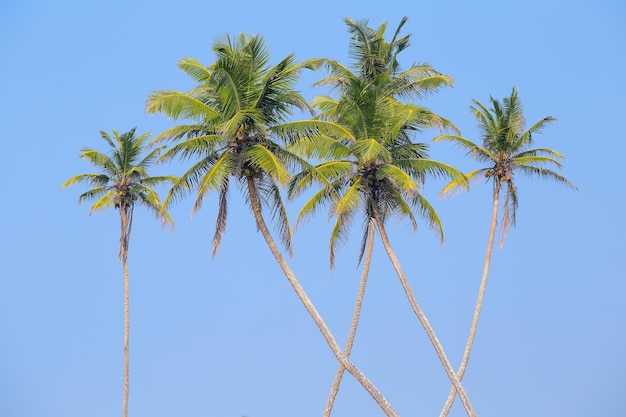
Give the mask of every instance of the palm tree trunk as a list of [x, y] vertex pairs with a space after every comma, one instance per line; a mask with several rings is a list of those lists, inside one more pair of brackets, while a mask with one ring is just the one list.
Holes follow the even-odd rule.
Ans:
[[374, 205], [373, 209], [381, 239], [393, 266], [399, 278], [411, 306], [415, 314], [425, 330], [448, 376], [460, 397], [467, 414], [470, 417], [476, 417], [476, 414], [464, 389], [456, 375], [446, 355], [444, 350], [435, 333], [418, 303], [410, 285], [391, 246], [378, 210]]
[[129, 291], [128, 264], [127, 260], [128, 256], [128, 248], [130, 236], [130, 232], [132, 225], [132, 207], [127, 207], [123, 205], [120, 207], [121, 225], [120, 250], [120, 258], [123, 264], [124, 286], [124, 343], [123, 352], [124, 357], [123, 362], [123, 382], [124, 388], [123, 392], [122, 413], [122, 417], [128, 417], [129, 388], [129, 336], [130, 330], [129, 307]]
[[349, 360], [336, 341], [330, 330], [310, 300], [280, 251], [273, 239], [264, 221], [253, 178], [247, 176], [247, 183], [251, 206], [257, 225], [275, 259], [307, 311], [311, 316], [330, 348], [336, 358], [345, 368], [366, 390], [373, 398], [386, 415], [390, 417], [398, 417], [398, 415], [386, 399], [361, 371], [353, 364]]
[[[354, 341], [359, 321], [367, 280], [368, 278], [374, 241], [375, 222], [371, 219], [367, 238], [368, 240], [363, 268], [356, 300], [350, 329], [344, 352], [347, 358], [350, 356]], [[334, 404], [345, 370], [344, 366], [340, 364], [336, 373], [326, 405], [323, 416], [328, 417], [331, 415]]]
[[[480, 285], [469, 336], [466, 345], [461, 364], [457, 373], [457, 377], [460, 381], [464, 376], [469, 359], [475, 336], [480, 315], [490, 267], [490, 261], [497, 224], [497, 220], [499, 204], [500, 183], [496, 182], [494, 186], [492, 214], [490, 229], [486, 251], [484, 263], [483, 273]], [[440, 414], [440, 417], [446, 417], [448, 414], [454, 402], [456, 395], [456, 388], [453, 386], [450, 391], [448, 398]]]

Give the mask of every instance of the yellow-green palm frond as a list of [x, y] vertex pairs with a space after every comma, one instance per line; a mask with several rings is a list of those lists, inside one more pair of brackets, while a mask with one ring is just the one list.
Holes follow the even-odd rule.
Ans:
[[61, 188], [65, 188], [70, 186], [81, 182], [85, 182], [93, 186], [98, 187], [103, 187], [108, 185], [110, 181], [110, 177], [104, 174], [88, 173], [86, 174], [80, 174], [73, 177], [64, 182], [61, 186]]
[[466, 181], [460, 180], [454, 180], [450, 182], [444, 187], [440, 193], [440, 197], [447, 196], [451, 195], [454, 191], [463, 190], [468, 190], [468, 187], [465, 186], [465, 183], [470, 184], [480, 179], [479, 173], [483, 175], [488, 172], [491, 168], [482, 168], [465, 174]]
[[225, 139], [220, 135], [202, 135], [200, 136], [191, 136], [178, 143], [170, 148], [160, 156], [159, 161], [162, 162], [169, 161], [176, 157], [184, 161], [194, 157], [198, 157], [202, 158], [220, 151], [225, 145]]
[[192, 57], [184, 57], [178, 62], [177, 66], [183, 71], [192, 79], [199, 84], [205, 84], [209, 82], [212, 76], [208, 68], [196, 59]]
[[379, 181], [385, 179], [393, 183], [393, 188], [401, 190], [405, 192], [417, 191], [420, 187], [419, 183], [415, 179], [402, 169], [396, 165], [392, 164], [383, 164], [376, 171], [376, 177]]
[[529, 156], [546, 155], [551, 156], [555, 158], [561, 159], [565, 159], [565, 156], [559, 152], [551, 149], [543, 148], [536, 148], [534, 149], [530, 149], [517, 153], [512, 157], [513, 159], [523, 157]]
[[291, 176], [283, 161], [277, 155], [261, 144], [256, 143], [246, 148], [245, 154], [242, 154], [242, 159], [249, 162], [253, 167], [257, 168], [266, 173], [282, 185], [286, 184], [290, 180]]
[[488, 161], [497, 159], [495, 156], [488, 148], [480, 146], [469, 140], [461, 136], [457, 135], [448, 134], [444, 134], [438, 136], [433, 139], [434, 142], [443, 141], [448, 141], [453, 143], [463, 149], [467, 151], [468, 155], [470, 155], [479, 161]]
[[312, 196], [302, 207], [297, 216], [294, 226], [295, 231], [298, 227], [321, 208], [331, 204], [338, 196], [335, 190], [337, 184], [335, 183], [323, 188]]
[[511, 159], [515, 165], [526, 166], [534, 166], [553, 165], [560, 169], [562, 168], [562, 164], [556, 159], [551, 157], [539, 155], [529, 155], [527, 156], [517, 156]]
[[79, 196], [79, 202], [89, 199], [96, 199], [94, 198], [99, 197], [96, 201], [91, 208], [89, 214], [91, 214], [97, 211], [104, 211], [109, 208], [115, 207], [117, 191], [115, 188], [107, 187], [103, 187], [100, 189], [93, 189], [84, 193]]
[[398, 160], [395, 163], [411, 176], [419, 178], [428, 175], [437, 178], [448, 178], [458, 184], [458, 186], [468, 189], [469, 187], [466, 176], [460, 171], [452, 166], [451, 165], [429, 159], [424, 159], [412, 158], [414, 159]]
[[112, 158], [105, 154], [96, 150], [87, 148], [83, 148], [79, 155], [81, 158], [85, 159], [91, 164], [99, 168], [103, 169], [106, 173], [112, 177], [117, 176], [121, 174], [120, 168]]
[[215, 133], [213, 130], [208, 130], [206, 125], [202, 124], [193, 124], [191, 125], [181, 125], [170, 128], [162, 132], [158, 135], [152, 140], [151, 145], [162, 142], [167, 141], [177, 141], [185, 137], [193, 137]]
[[525, 132], [519, 136], [519, 138], [514, 139], [515, 144], [513, 148], [520, 148], [525, 147], [532, 146], [534, 142], [533, 134], [539, 134], [545, 129], [547, 125], [557, 120], [556, 118], [549, 116], [536, 122]]
[[201, 121], [210, 120], [219, 117], [219, 113], [201, 100], [187, 93], [171, 90], [161, 90], [152, 92], [149, 96], [146, 111], [149, 113], [161, 113], [175, 120], [180, 119], [189, 119], [197, 121]]
[[375, 139], [362, 139], [355, 141], [352, 147], [353, 154], [363, 163], [383, 163], [391, 161], [391, 153], [385, 146]]
[[346, 191], [346, 192], [337, 199], [332, 201], [330, 212], [336, 219], [331, 235], [330, 242], [330, 258], [331, 270], [334, 265], [335, 260], [336, 248], [347, 241], [348, 236], [348, 232], [359, 209], [363, 204], [363, 194], [360, 190], [359, 182], [354, 182]]

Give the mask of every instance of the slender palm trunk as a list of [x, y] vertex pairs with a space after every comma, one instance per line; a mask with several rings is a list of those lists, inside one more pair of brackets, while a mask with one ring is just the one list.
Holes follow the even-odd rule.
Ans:
[[128, 264], [127, 260], [128, 256], [128, 248], [130, 236], [130, 232], [132, 225], [132, 207], [127, 207], [123, 205], [120, 207], [121, 225], [120, 248], [119, 257], [123, 264], [124, 286], [124, 343], [123, 352], [124, 357], [123, 362], [123, 386], [124, 384], [122, 407], [122, 417], [128, 417], [129, 388], [129, 338], [130, 330], [129, 307], [129, 291]]
[[[371, 220], [368, 233], [368, 244], [366, 250], [363, 268], [356, 300], [350, 329], [344, 352], [347, 358], [350, 356], [354, 341], [358, 325], [370, 267], [374, 241], [375, 225], [375, 221]], [[327, 401], [323, 416], [328, 417], [331, 415], [335, 400], [346, 368], [341, 364], [339, 364]]]
[[415, 314], [425, 330], [448, 376], [460, 397], [464, 407], [469, 417], [476, 417], [476, 414], [464, 389], [456, 375], [446, 355], [444, 350], [433, 329], [417, 301], [410, 285], [391, 246], [378, 210], [374, 207], [375, 217], [381, 238], [389, 258], [399, 278], [411, 306]]
[[[500, 184], [496, 181], [494, 186], [492, 214], [490, 229], [484, 262], [483, 273], [480, 285], [469, 336], [466, 345], [461, 364], [457, 373], [457, 377], [460, 381], [464, 376], [469, 359], [475, 336], [480, 315], [490, 267], [490, 261], [497, 224], [497, 220], [499, 204]], [[456, 397], [456, 388], [453, 386], [450, 391], [448, 398], [440, 414], [440, 417], [447, 417]]]
[[252, 177], [247, 177], [247, 183], [251, 206], [257, 225], [263, 236], [269, 248], [292, 287], [308, 312], [311, 316], [336, 358], [345, 368], [366, 390], [373, 398], [386, 415], [390, 417], [398, 417], [398, 415], [386, 399], [361, 371], [353, 364], [349, 360], [336, 341], [330, 330], [310, 300], [280, 251], [273, 239], [266, 225], [262, 215], [260, 203], [257, 196], [256, 187]]

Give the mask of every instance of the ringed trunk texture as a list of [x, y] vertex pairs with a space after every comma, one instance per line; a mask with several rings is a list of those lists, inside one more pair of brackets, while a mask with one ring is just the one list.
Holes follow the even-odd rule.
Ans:
[[[368, 244], [366, 250], [363, 268], [356, 300], [350, 329], [344, 352], [347, 358], [350, 356], [354, 341], [360, 317], [360, 314], [370, 268], [372, 254], [373, 250], [375, 227], [375, 222], [370, 219], [370, 228], [368, 234]], [[328, 417], [331, 415], [334, 404], [345, 370], [344, 366], [340, 364], [336, 373], [326, 405], [323, 416]]]
[[374, 207], [375, 216], [381, 239], [393, 266], [399, 278], [411, 306], [414, 312], [427, 334], [443, 366], [446, 373], [451, 381], [457, 392], [469, 417], [476, 417], [476, 414], [466, 393], [455, 373], [446, 355], [444, 350], [433, 329], [417, 301], [410, 285], [391, 246], [385, 229], [382, 223], [378, 210]]
[[398, 417], [397, 413], [386, 399], [365, 375], [353, 364], [349, 360], [336, 341], [330, 330], [298, 281], [273, 239], [265, 223], [256, 191], [256, 187], [252, 177], [247, 177], [247, 183], [251, 206], [257, 225], [263, 236], [269, 248], [286, 277], [299, 298], [319, 329], [334, 355], [340, 363], [361, 384], [372, 397], [387, 416], [392, 417]]
[[[495, 183], [494, 188], [492, 214], [490, 229], [486, 251], [482, 276], [477, 299], [470, 331], [462, 359], [461, 364], [457, 373], [457, 378], [461, 381], [464, 376], [466, 370], [476, 333], [483, 302], [485, 290], [489, 274], [490, 262], [497, 224], [497, 220], [499, 204], [500, 183]], [[446, 402], [440, 414], [440, 417], [447, 417], [456, 397], [456, 388], [452, 386]]]
[[120, 208], [121, 226], [120, 247], [120, 252], [119, 257], [123, 264], [124, 288], [124, 330], [123, 353], [123, 390], [122, 413], [122, 417], [128, 417], [129, 388], [129, 339], [130, 329], [129, 306], [129, 289], [128, 266], [127, 257], [128, 259], [128, 249], [130, 236], [130, 232], [132, 225], [132, 207], [122, 205]]

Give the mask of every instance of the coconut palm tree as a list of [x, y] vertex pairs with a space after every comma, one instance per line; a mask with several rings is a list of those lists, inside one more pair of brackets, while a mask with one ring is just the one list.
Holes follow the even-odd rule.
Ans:
[[128, 253], [135, 204], [141, 205], [152, 211], [164, 223], [173, 224], [172, 218], [162, 207], [158, 194], [154, 191], [153, 187], [163, 183], [174, 183], [177, 178], [169, 176], [149, 176], [146, 170], [158, 157], [163, 148], [155, 148], [142, 157], [149, 134], [135, 135], [136, 127], [127, 132], [120, 134], [115, 129], [112, 136], [102, 130], [100, 134], [110, 148], [107, 154], [87, 147], [80, 152], [80, 157], [100, 169], [101, 173], [87, 173], [74, 176], [62, 184], [62, 188], [79, 183], [86, 183], [95, 187], [79, 195], [79, 202], [95, 200], [90, 212], [101, 211], [111, 208], [117, 209], [120, 214], [120, 237], [119, 258], [123, 265], [124, 295], [124, 349], [123, 381], [124, 389], [122, 407], [122, 417], [128, 416], [129, 385], [129, 339], [130, 329], [129, 306]]
[[386, 399], [355, 365], [349, 361], [294, 274], [266, 225], [264, 210], [270, 210], [275, 220], [281, 241], [291, 254], [291, 232], [279, 187], [289, 181], [291, 168], [306, 166], [306, 162], [282, 146], [276, 139], [283, 135], [298, 135], [303, 132], [326, 131], [317, 121], [286, 122], [294, 109], [311, 110], [306, 101], [294, 88], [302, 67], [291, 54], [274, 66], [269, 65], [270, 55], [262, 37], [242, 34], [235, 41], [228, 37], [215, 43], [213, 49], [217, 56], [215, 63], [207, 67], [192, 57], [179, 61], [179, 67], [199, 85], [186, 92], [165, 90], [152, 93], [148, 100], [147, 112], [162, 113], [174, 119], [184, 118], [191, 119], [193, 123], [174, 127], [160, 134], [154, 141], [172, 141], [176, 144], [162, 155], [162, 160], [181, 159], [194, 159], [194, 163], [174, 185], [165, 200], [165, 206], [195, 189], [196, 197], [192, 214], [201, 207], [204, 198], [209, 191], [216, 191], [219, 196], [217, 220], [213, 241], [213, 256], [218, 249], [227, 221], [227, 197], [232, 183], [239, 183], [252, 210], [256, 223], [272, 254], [338, 360], [363, 386], [388, 416], [397, 415]]
[[[492, 215], [481, 281], [469, 335], [457, 376], [460, 381], [465, 374], [476, 332], [482, 306], [489, 271], [491, 255], [496, 231], [501, 192], [504, 187], [504, 196], [500, 243], [501, 248], [511, 226], [515, 226], [518, 197], [515, 176], [518, 173], [542, 179], [550, 179], [574, 189], [577, 189], [570, 181], [549, 168], [562, 168], [560, 160], [565, 158], [562, 154], [552, 149], [542, 148], [533, 148], [535, 135], [539, 133], [550, 123], [557, 119], [549, 116], [542, 118], [527, 129], [522, 106], [517, 89], [513, 88], [510, 96], [505, 98], [501, 102], [491, 97], [491, 109], [475, 100], [471, 110], [477, 121], [482, 142], [481, 146], [463, 137], [449, 134], [438, 136], [435, 141], [450, 141], [464, 149], [475, 159], [482, 163], [483, 167], [466, 174], [467, 179], [484, 177], [493, 187]], [[447, 416], [455, 398], [456, 389], [452, 387], [441, 414], [442, 417]], [[458, 183], [453, 181], [444, 188], [442, 195], [457, 187]]]
[[[414, 66], [402, 73], [396, 59], [397, 53], [407, 47], [408, 37], [396, 42], [398, 30], [391, 43], [384, 42], [384, 24], [377, 31], [367, 28], [366, 21], [356, 24], [348, 20], [348, 25], [355, 35], [350, 49], [357, 62], [355, 73], [335, 61], [323, 60], [314, 61], [315, 66], [327, 65], [332, 74], [317, 84], [331, 86], [339, 91], [339, 99], [321, 95], [314, 100], [314, 106], [321, 110], [320, 119], [345, 128], [348, 133], [342, 136], [320, 135], [302, 136], [290, 145], [290, 149], [301, 155], [321, 159], [321, 163], [302, 172], [294, 177], [289, 188], [290, 196], [295, 197], [316, 181], [314, 175], [325, 179], [325, 186], [310, 199], [299, 213], [298, 220], [308, 217], [323, 205], [329, 205], [331, 213], [336, 219], [331, 235], [330, 247], [331, 269], [334, 262], [336, 246], [345, 240], [355, 216], [362, 210], [364, 214], [364, 235], [360, 258], [372, 233], [372, 228], [377, 227], [388, 255], [400, 279], [414, 312], [425, 329], [449, 377], [463, 394], [463, 400], [469, 415], [475, 415], [469, 399], [458, 381], [441, 345], [418, 303], [388, 240], [384, 224], [388, 217], [395, 214], [408, 217], [413, 227], [418, 227], [412, 208], [417, 208], [432, 229], [443, 239], [441, 223], [434, 209], [419, 192], [427, 175], [448, 177], [462, 183], [465, 177], [457, 170], [445, 164], [428, 159], [426, 145], [412, 142], [411, 134], [426, 127], [441, 127], [450, 126], [448, 121], [422, 107], [397, 101], [402, 97], [417, 97], [424, 93], [451, 82], [449, 78], [442, 75], [427, 66]], [[330, 414], [343, 372], [340, 365], [328, 399], [325, 415]], [[352, 346], [362, 299], [359, 293], [346, 349], [347, 355]], [[367, 276], [365, 267], [359, 292], [364, 289]], [[371, 255], [371, 249], [366, 249], [366, 266]]]

